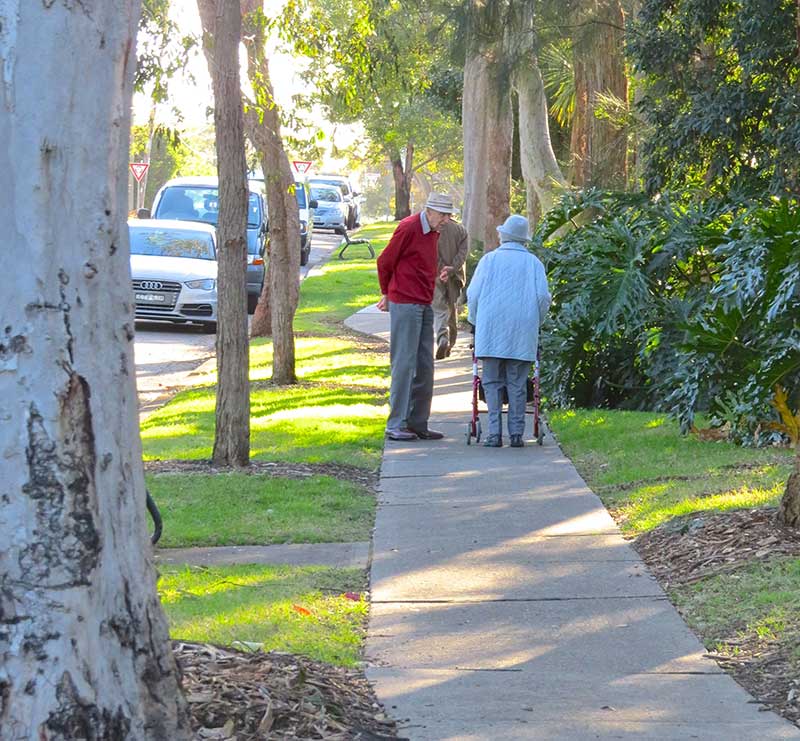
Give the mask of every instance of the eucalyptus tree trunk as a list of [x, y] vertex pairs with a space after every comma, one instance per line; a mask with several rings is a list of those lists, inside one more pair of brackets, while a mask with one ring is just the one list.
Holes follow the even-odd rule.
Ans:
[[410, 141], [406, 147], [405, 159], [398, 152], [391, 156], [392, 171], [395, 188], [395, 220], [399, 221], [411, 214], [411, 189], [413, 174], [413, 166], [414, 144]]
[[486, 47], [476, 32], [468, 43], [464, 71], [464, 85], [462, 111], [464, 154], [464, 179], [465, 187], [463, 223], [469, 234], [471, 245], [479, 245], [487, 252], [498, 245], [496, 228], [509, 214], [511, 159], [513, 139], [513, 120], [509, 80], [504, 78], [507, 67], [501, 42]]
[[526, 184], [527, 214], [532, 226], [538, 217], [550, 209], [559, 191], [565, 187], [566, 183], [555, 156], [551, 142], [546, 98], [541, 74], [535, 54], [532, 49], [528, 49], [526, 54], [522, 55], [514, 76], [514, 81], [519, 101], [519, 119], [520, 161], [523, 177]]
[[246, 237], [248, 198], [238, 49], [241, 37], [241, 12], [238, 3], [221, 0], [197, 0], [203, 28], [203, 44], [212, 80], [215, 105], [214, 111], [217, 164], [219, 179], [218, 260], [218, 308], [217, 361], [218, 373], [213, 460], [216, 465], [241, 467], [249, 465], [249, 358], [246, 281], [247, 247]]
[[778, 520], [784, 524], [793, 527], [800, 527], [800, 442], [795, 447], [795, 467], [788, 479], [784, 493], [778, 509]]
[[572, 183], [579, 187], [598, 186], [606, 188], [624, 189], [627, 181], [627, 131], [617, 123], [597, 116], [601, 95], [611, 96], [627, 107], [628, 88], [624, 54], [624, 14], [619, 0], [573, 0], [572, 25], [575, 30], [573, 34], [573, 62], [576, 98], [571, 137]]
[[127, 170], [138, 0], [107, 0], [87, 8], [85, 3], [4, 2], [0, 4], [0, 163], [3, 176], [0, 224], [4, 270], [0, 274], [0, 543], [0, 739], [60, 739], [181, 740], [190, 738], [187, 712], [169, 642], [167, 624], [156, 593], [156, 577], [146, 530], [145, 496], [133, 358], [134, 329], [127, 224]]
[[293, 175], [283, 144], [280, 131], [280, 110], [275, 102], [266, 54], [264, 29], [266, 20], [261, 9], [261, 0], [241, 0], [241, 6], [244, 17], [249, 76], [256, 96], [256, 103], [247, 110], [248, 135], [260, 156], [266, 184], [270, 228], [267, 276], [270, 311], [270, 327], [264, 326], [265, 312], [257, 307], [251, 328], [252, 336], [261, 336], [264, 329], [270, 330], [273, 338], [273, 382], [280, 384], [296, 383], [295, 348], [293, 322], [299, 299], [300, 237], [300, 222]]

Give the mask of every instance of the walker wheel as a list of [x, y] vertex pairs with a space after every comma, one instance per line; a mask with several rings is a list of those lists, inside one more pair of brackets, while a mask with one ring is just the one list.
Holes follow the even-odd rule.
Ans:
[[480, 420], [478, 420], [477, 423], [476, 439], [476, 443], [479, 443], [481, 439], [482, 432]]
[[467, 427], [466, 436], [466, 443], [468, 446], [471, 445], [472, 431], [472, 423], [468, 423]]

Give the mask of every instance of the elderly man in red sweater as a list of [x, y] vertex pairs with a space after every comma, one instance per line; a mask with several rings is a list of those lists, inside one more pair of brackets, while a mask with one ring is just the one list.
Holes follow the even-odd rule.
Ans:
[[378, 304], [379, 310], [390, 312], [390, 356], [391, 368], [390, 411], [386, 426], [386, 435], [390, 440], [441, 439], [444, 434], [428, 428], [434, 382], [433, 329], [433, 311], [431, 305], [433, 298], [438, 266], [437, 246], [439, 230], [455, 211], [450, 196], [432, 193], [423, 210], [400, 221], [387, 246], [377, 260], [378, 274], [382, 297]]

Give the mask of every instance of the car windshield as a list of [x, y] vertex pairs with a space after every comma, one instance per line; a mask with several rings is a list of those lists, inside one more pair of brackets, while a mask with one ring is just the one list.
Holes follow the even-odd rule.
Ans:
[[311, 187], [311, 198], [321, 202], [342, 202], [342, 196], [338, 189], [331, 187]]
[[307, 208], [306, 197], [305, 190], [302, 184], [295, 184], [295, 193], [299, 209], [303, 209]]
[[136, 227], [130, 227], [130, 254], [211, 260], [215, 260], [216, 256], [213, 238], [210, 234], [191, 230]]
[[316, 179], [314, 182], [318, 184], [323, 184], [332, 187], [336, 187], [341, 191], [342, 195], [346, 197], [350, 194], [350, 189], [348, 184], [339, 180], [334, 180]]
[[[170, 218], [182, 220], [192, 220], [217, 225], [219, 212], [218, 191], [217, 187], [189, 186], [170, 186], [164, 192], [157, 209], [156, 218]], [[248, 206], [248, 227], [256, 227], [260, 225], [262, 220], [260, 199], [257, 194], [250, 192]]]

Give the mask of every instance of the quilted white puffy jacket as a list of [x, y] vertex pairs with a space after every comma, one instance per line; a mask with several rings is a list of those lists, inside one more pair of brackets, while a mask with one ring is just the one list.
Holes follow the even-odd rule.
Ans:
[[539, 326], [550, 305], [551, 297], [543, 264], [521, 244], [514, 242], [506, 242], [480, 259], [467, 290], [468, 318], [475, 327], [475, 356], [534, 361], [537, 353]]

